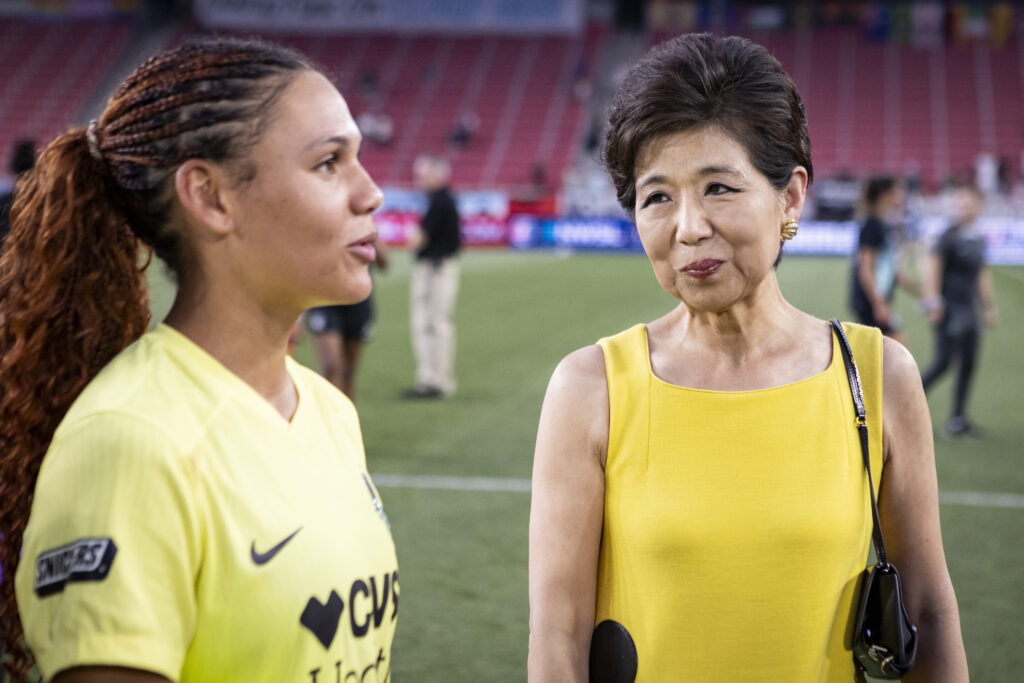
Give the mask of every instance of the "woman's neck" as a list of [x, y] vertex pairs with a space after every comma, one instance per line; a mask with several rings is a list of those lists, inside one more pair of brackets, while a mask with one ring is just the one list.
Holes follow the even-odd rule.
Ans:
[[286, 420], [290, 420], [297, 408], [298, 398], [297, 391], [287, 371], [286, 361], [288, 337], [298, 315], [261, 309], [248, 299], [226, 302], [197, 287], [182, 285], [164, 322], [186, 336], [241, 379], [272, 405]]
[[696, 311], [683, 304], [678, 309], [678, 318], [672, 326], [676, 337], [706, 348], [713, 348], [719, 353], [740, 363], [761, 355], [795, 333], [799, 334], [799, 324], [810, 318], [785, 301], [773, 272], [747, 297], [723, 311], [716, 312]]
[[648, 326], [648, 338], [651, 367], [655, 375], [669, 383], [690, 388], [725, 391], [745, 391], [781, 386], [805, 379], [823, 371], [831, 362], [831, 347], [827, 345], [827, 327], [814, 317], [796, 309], [783, 298], [772, 273], [757, 291], [723, 311], [714, 312], [698, 311], [682, 304], [669, 314]]

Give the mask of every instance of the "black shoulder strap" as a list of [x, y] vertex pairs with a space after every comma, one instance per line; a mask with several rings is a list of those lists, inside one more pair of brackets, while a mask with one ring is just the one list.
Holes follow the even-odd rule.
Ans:
[[887, 564], [886, 556], [879, 515], [871, 474], [869, 451], [868, 433], [866, 421], [866, 412], [859, 374], [850, 346], [841, 323], [836, 319], [831, 319], [830, 323], [838, 339], [849, 383], [856, 416], [856, 422], [861, 448], [863, 460], [868, 479], [873, 519], [873, 540], [876, 553], [879, 564]]

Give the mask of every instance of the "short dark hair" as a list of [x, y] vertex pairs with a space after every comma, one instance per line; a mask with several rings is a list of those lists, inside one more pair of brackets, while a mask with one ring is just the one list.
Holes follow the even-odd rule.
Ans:
[[878, 175], [869, 177], [864, 186], [863, 197], [864, 209], [870, 213], [882, 197], [897, 187], [897, 182], [896, 178], [890, 175]]
[[657, 136], [709, 126], [718, 128], [735, 139], [746, 151], [752, 164], [779, 191], [788, 184], [795, 168], [802, 165], [807, 171], [809, 183], [813, 176], [810, 144], [804, 107], [792, 80], [779, 63], [764, 47], [740, 37], [722, 37], [704, 33], [682, 35], [654, 47], [632, 68], [615, 93], [610, 109], [603, 158], [614, 183], [619, 203], [632, 214], [635, 202], [635, 163], [642, 146]]

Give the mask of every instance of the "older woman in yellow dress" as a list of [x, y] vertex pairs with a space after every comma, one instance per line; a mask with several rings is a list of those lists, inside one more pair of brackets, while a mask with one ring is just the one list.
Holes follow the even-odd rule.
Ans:
[[[804, 108], [791, 80], [768, 51], [744, 39], [687, 34], [656, 47], [632, 69], [613, 100], [604, 156], [623, 207], [632, 214], [658, 283], [679, 302], [667, 314], [569, 354], [555, 371], [543, 406], [536, 447], [530, 533], [530, 681], [612, 680], [609, 671], [590, 671], [591, 634], [635, 657], [638, 681], [854, 681], [858, 675], [851, 652], [850, 628], [858, 577], [866, 565], [872, 529], [869, 493], [844, 365], [831, 326], [786, 302], [775, 274], [783, 242], [795, 234], [813, 170]], [[907, 350], [874, 329], [848, 324], [846, 329], [865, 389], [872, 466], [890, 558], [903, 575], [906, 607], [919, 630], [917, 664], [904, 681], [967, 681], [957, 606], [941, 542], [931, 424], [916, 365]]]

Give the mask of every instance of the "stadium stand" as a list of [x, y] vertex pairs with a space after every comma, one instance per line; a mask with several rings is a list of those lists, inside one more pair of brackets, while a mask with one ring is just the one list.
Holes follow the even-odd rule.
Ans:
[[57, 22], [16, 19], [0, 20], [0, 149], [5, 154], [15, 139], [26, 137], [46, 142], [71, 124], [79, 121], [80, 109], [129, 43], [135, 30], [133, 24], [123, 21], [99, 20], [64, 20]]
[[985, 44], [920, 47], [867, 41], [856, 27], [829, 27], [810, 34], [788, 31], [749, 35], [772, 51], [792, 74], [803, 97], [808, 114], [816, 171], [825, 176], [848, 170], [858, 175], [884, 170], [897, 173], [918, 172], [926, 183], [935, 186], [951, 174], [970, 172], [979, 153], [986, 152], [1010, 158], [1008, 181], [1013, 182], [1019, 175], [1017, 162], [1024, 138], [1024, 110], [1021, 99], [1023, 44], [1018, 40], [998, 49]]
[[[596, 116], [586, 95], [577, 97], [573, 85], [580, 74], [595, 74], [614, 28], [593, 20], [580, 36], [423, 34], [267, 35], [305, 52], [332, 71], [354, 114], [380, 112], [390, 117], [395, 135], [388, 144], [367, 144], [363, 161], [381, 185], [410, 187], [412, 160], [422, 152], [443, 152], [453, 162], [453, 182], [462, 189], [516, 188], [529, 184], [537, 165], [556, 186], [579, 156], [587, 122]], [[856, 26], [828, 26], [809, 32], [787, 29], [747, 34], [774, 53], [794, 77], [807, 105], [817, 173], [824, 178], [848, 171], [858, 176], [877, 171], [918, 174], [931, 189], [953, 174], [970, 175], [979, 152], [990, 152], [1005, 161], [1009, 184], [1021, 178], [1019, 159], [1024, 139], [1024, 42], [1013, 38], [1001, 48], [982, 43], [925, 46], [872, 42]], [[7, 150], [15, 138], [30, 137], [43, 141], [85, 117], [81, 109], [135, 37], [136, 25], [124, 20], [36, 20], [0, 19], [0, 150]], [[469, 112], [478, 124], [464, 145], [450, 144], [454, 122]], [[186, 23], [173, 40], [181, 39], [189, 29]], [[667, 37], [654, 31], [650, 44]]]
[[[323, 37], [288, 35], [267, 36], [305, 52], [332, 72], [354, 115], [373, 110], [385, 112], [393, 122], [395, 137], [389, 145], [365, 145], [362, 160], [375, 179], [383, 185], [408, 186], [412, 184], [412, 161], [421, 152], [445, 152], [452, 162], [454, 184], [463, 189], [507, 187], [528, 183], [535, 163], [544, 165], [549, 178], [559, 178], [575, 159], [587, 103], [573, 96], [573, 84], [576, 73], [592, 71], [607, 29], [595, 23], [581, 36], [568, 39], [558, 36], [474, 36], [387, 34]], [[469, 111], [478, 119], [478, 127], [463, 147], [453, 148], [447, 138], [458, 117]]]

